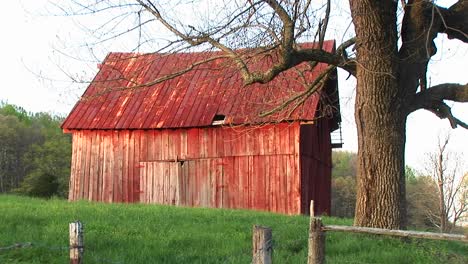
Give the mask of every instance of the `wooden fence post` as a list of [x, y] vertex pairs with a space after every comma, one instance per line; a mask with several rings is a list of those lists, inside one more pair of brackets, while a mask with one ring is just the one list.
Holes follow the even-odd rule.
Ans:
[[82, 264], [83, 262], [84, 245], [83, 234], [83, 226], [81, 222], [80, 221], [76, 221], [69, 224], [69, 229], [70, 241], [69, 239], [70, 246], [69, 250], [70, 256], [70, 264]]
[[308, 264], [321, 264], [325, 263], [325, 232], [322, 231], [322, 222], [320, 218], [316, 218], [311, 215], [310, 222], [309, 238], [308, 253]]
[[254, 225], [253, 230], [253, 257], [252, 264], [272, 264], [272, 232], [271, 228]]
[[314, 217], [315, 217], [314, 212], [314, 200], [311, 200], [310, 202], [310, 206], [309, 213], [311, 218]]

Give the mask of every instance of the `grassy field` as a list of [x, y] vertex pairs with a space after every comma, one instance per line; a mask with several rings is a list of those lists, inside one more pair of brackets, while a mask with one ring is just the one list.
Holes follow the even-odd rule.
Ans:
[[[85, 263], [251, 263], [251, 234], [254, 223], [273, 228], [274, 248], [273, 263], [306, 263], [307, 253], [308, 217], [302, 216], [286, 216], [268, 213], [238, 210], [199, 209], [149, 205], [107, 204], [83, 202], [72, 203], [62, 200], [45, 200], [6, 195], [0, 195], [0, 263], [68, 263], [68, 223], [78, 219], [85, 224]], [[327, 233], [326, 256], [328, 263], [468, 263], [468, 245], [463, 243], [416, 240], [403, 241], [396, 239], [354, 234], [334, 233]], [[325, 224], [349, 225], [352, 221], [334, 218], [324, 218]], [[17, 243], [23, 243], [26, 247], [10, 249], [4, 248]]]

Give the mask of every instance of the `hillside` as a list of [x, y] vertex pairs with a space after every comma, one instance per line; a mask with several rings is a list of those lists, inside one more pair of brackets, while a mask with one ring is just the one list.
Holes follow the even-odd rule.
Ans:
[[[5, 195], [0, 195], [0, 263], [68, 263], [68, 223], [78, 219], [85, 224], [85, 263], [251, 263], [251, 231], [254, 224], [269, 226], [273, 229], [274, 247], [273, 263], [305, 263], [307, 254], [308, 216], [286, 216], [262, 212], [234, 210], [180, 208], [164, 206], [133, 204], [107, 204], [83, 202], [72, 203], [57, 199], [47, 200]], [[328, 263], [468, 263], [468, 245], [462, 243], [415, 240], [406, 241], [372, 236], [337, 233], [328, 233], [326, 253]], [[351, 224], [351, 220], [332, 218], [324, 218], [325, 224]], [[5, 248], [19, 242], [24, 247], [9, 249]]]

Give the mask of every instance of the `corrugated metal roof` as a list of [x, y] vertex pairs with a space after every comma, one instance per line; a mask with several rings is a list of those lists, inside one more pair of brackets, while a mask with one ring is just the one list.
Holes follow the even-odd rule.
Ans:
[[[324, 70], [326, 65], [320, 64], [311, 71], [305, 63], [282, 73], [273, 80], [265, 84], [254, 84], [244, 87], [242, 78], [230, 59], [218, 58], [196, 66], [182, 75], [148, 86], [143, 85], [183, 70], [200, 61], [223, 54], [219, 52], [201, 52], [197, 53], [149, 54], [123, 53], [110, 53], [101, 65], [98, 73], [62, 125], [63, 129], [143, 129], [211, 126], [215, 115], [225, 116], [225, 124], [253, 124], [295, 120], [314, 120], [320, 94], [313, 95], [291, 113], [291, 108], [287, 108], [282, 111], [266, 117], [259, 117], [260, 113], [273, 109], [295, 94], [304, 90], [303, 76], [309, 83]], [[274, 59], [274, 54], [265, 54], [248, 62], [250, 69], [266, 69]], [[330, 51], [334, 48], [334, 41], [325, 41], [324, 49]]]

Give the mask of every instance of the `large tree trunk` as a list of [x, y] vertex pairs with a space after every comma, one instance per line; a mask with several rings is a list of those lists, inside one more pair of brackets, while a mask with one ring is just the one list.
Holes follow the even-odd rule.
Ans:
[[[357, 99], [357, 107], [360, 109], [356, 115], [358, 131], [358, 180], [355, 221], [355, 225], [364, 226], [397, 229], [405, 228], [405, 202], [404, 159], [405, 135], [405, 121], [401, 118], [395, 115], [394, 119], [390, 118], [384, 118], [384, 114], [378, 113], [385, 110], [392, 111], [385, 106], [379, 107], [363, 104], [361, 99]], [[356, 98], [362, 98], [366, 96], [362, 93]]]
[[355, 114], [358, 136], [358, 181], [355, 225], [398, 229], [404, 226], [405, 212], [404, 193], [404, 163], [405, 129], [406, 116], [398, 82], [398, 71], [396, 17], [396, 5], [395, 1], [350, 0], [353, 21], [358, 41], [356, 45], [357, 53], [357, 81]]

